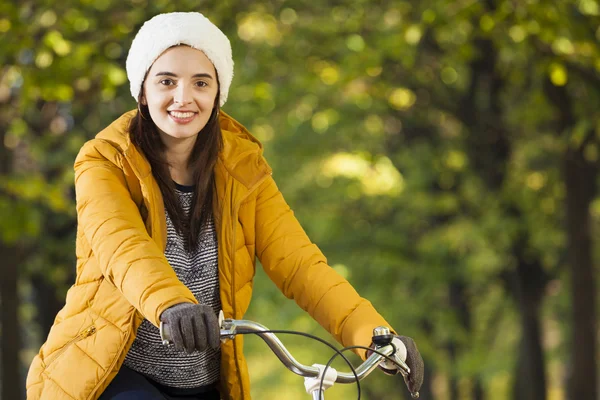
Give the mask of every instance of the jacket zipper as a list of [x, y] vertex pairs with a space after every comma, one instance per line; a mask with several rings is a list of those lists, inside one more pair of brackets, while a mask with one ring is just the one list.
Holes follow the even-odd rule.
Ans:
[[69, 341], [59, 350], [56, 352], [45, 362], [46, 366], [50, 365], [73, 344], [90, 336], [96, 332], [96, 326], [92, 325]]
[[[244, 200], [249, 197], [249, 195], [269, 177], [272, 175], [272, 171], [270, 171], [255, 183], [248, 191], [235, 205], [233, 209], [234, 211], [232, 217], [233, 228], [232, 241], [232, 252], [231, 256], [232, 264], [231, 270], [232, 278], [232, 293], [231, 291], [232, 298], [233, 318], [236, 319], [236, 299], [235, 292], [236, 294], [235, 281], [235, 264], [236, 242], [237, 221], [239, 209]], [[235, 362], [242, 395], [244, 394], [243, 381], [237, 355], [235, 356]], [[234, 340], [234, 347], [237, 351], [237, 347]]]

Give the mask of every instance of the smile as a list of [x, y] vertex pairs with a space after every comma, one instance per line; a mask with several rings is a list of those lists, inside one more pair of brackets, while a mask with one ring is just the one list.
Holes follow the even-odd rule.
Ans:
[[178, 123], [182, 124], [187, 123], [191, 121], [195, 118], [196, 114], [195, 112], [187, 112], [169, 111], [168, 114], [170, 115], [171, 119]]

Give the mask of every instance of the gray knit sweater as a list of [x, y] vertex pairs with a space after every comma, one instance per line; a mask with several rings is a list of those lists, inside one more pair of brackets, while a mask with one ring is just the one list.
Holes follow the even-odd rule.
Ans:
[[[148, 320], [144, 320], [137, 332], [136, 338], [124, 361], [126, 366], [146, 376], [162, 385], [179, 388], [193, 388], [214, 383], [218, 380], [220, 368], [220, 351], [209, 349], [203, 352], [196, 351], [190, 354], [162, 345], [158, 328], [151, 324]], [[186, 252], [184, 245], [184, 239], [178, 235], [167, 212], [167, 244], [165, 252], [166, 258], [175, 271], [180, 281], [190, 289], [200, 304], [210, 305], [217, 314], [221, 308], [219, 293], [217, 250], [217, 240], [212, 218], [201, 232], [197, 247], [193, 252]], [[183, 208], [186, 213], [190, 211], [193, 192], [193, 187], [177, 185], [177, 191]]]

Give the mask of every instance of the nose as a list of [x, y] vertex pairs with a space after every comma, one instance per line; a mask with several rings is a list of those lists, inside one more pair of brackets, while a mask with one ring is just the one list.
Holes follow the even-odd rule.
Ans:
[[180, 104], [180, 105], [184, 105], [188, 104], [192, 102], [191, 94], [191, 90], [186, 86], [188, 85], [179, 85], [176, 89], [174, 95], [174, 102]]

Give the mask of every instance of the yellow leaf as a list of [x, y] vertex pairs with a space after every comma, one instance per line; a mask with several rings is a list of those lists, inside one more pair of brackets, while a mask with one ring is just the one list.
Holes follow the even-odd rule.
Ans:
[[393, 90], [388, 98], [389, 103], [396, 109], [401, 110], [406, 110], [413, 106], [416, 101], [416, 94], [409, 89], [405, 88], [398, 88]]
[[556, 63], [552, 63], [549, 68], [549, 74], [551, 82], [556, 86], [565, 86], [568, 80], [568, 76], [566, 68], [562, 64]]

